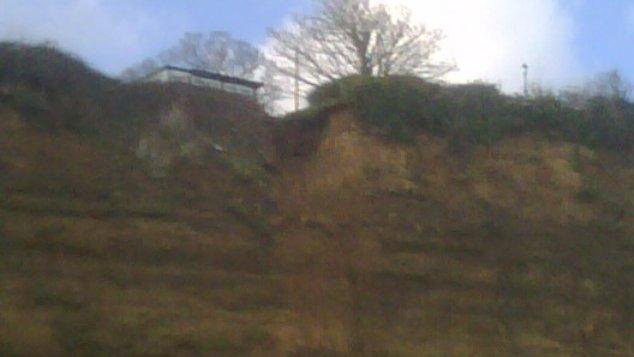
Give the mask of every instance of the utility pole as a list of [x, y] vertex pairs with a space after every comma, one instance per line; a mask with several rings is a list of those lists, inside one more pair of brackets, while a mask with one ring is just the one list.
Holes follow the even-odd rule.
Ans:
[[296, 49], [295, 54], [295, 63], [294, 84], [294, 99], [295, 111], [299, 110], [300, 93], [299, 82], [299, 53]]
[[529, 94], [528, 81], [528, 71], [529, 67], [525, 62], [522, 66], [523, 70], [523, 85], [524, 97], [527, 98], [528, 98]]

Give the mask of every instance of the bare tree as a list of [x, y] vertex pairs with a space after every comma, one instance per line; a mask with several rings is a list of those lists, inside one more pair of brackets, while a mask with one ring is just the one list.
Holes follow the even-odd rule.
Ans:
[[586, 85], [588, 91], [594, 96], [603, 97], [615, 100], [625, 100], [628, 96], [631, 89], [631, 86], [618, 70], [613, 70], [596, 75], [595, 79]]
[[264, 84], [258, 91], [258, 102], [263, 105], [270, 114], [279, 114], [284, 112], [281, 102], [285, 97], [285, 88], [289, 88], [293, 85], [288, 78], [277, 78], [277, 74], [274, 70], [274, 66], [264, 59], [261, 67], [256, 72], [256, 78]]
[[121, 78], [125, 80], [133, 80], [141, 78], [147, 75], [153, 71], [159, 68], [162, 64], [158, 61], [152, 58], [148, 58], [137, 64], [124, 70], [121, 74]]
[[560, 98], [573, 107], [580, 109], [586, 108], [592, 100], [603, 99], [613, 103], [620, 103], [628, 100], [632, 86], [618, 70], [612, 70], [598, 74], [580, 87], [572, 88], [560, 92]]
[[[443, 36], [440, 31], [427, 29], [424, 25], [413, 23], [411, 12], [405, 8], [388, 9], [384, 6], [372, 6], [369, 0], [316, 0], [316, 10], [314, 14], [305, 16], [296, 15], [293, 22], [288, 28], [270, 31], [272, 45], [269, 54], [276, 71], [282, 76], [297, 77], [304, 85], [315, 86], [327, 81], [353, 74], [369, 76], [386, 76], [394, 74], [416, 75], [426, 78], [439, 78], [456, 68], [452, 63], [433, 60]], [[297, 74], [294, 67], [298, 61], [301, 65], [301, 72]]]
[[259, 50], [247, 42], [232, 38], [227, 32], [213, 31], [205, 34], [199, 33], [186, 33], [176, 45], [162, 52], [157, 56], [146, 60], [124, 71], [121, 76], [126, 79], [134, 79], [139, 78], [164, 65], [184, 66], [190, 68], [204, 70], [252, 79], [262, 64], [262, 56]]

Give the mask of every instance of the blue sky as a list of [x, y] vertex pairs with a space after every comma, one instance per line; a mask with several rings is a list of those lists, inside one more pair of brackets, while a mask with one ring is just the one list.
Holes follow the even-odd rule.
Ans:
[[582, 63], [584, 71], [589, 72], [603, 71], [610, 68], [620, 68], [630, 79], [634, 79], [634, 0], [586, 0], [571, 8], [577, 27], [577, 35], [574, 42], [575, 53]]
[[[263, 43], [267, 36], [267, 29], [281, 27], [288, 16], [294, 13], [305, 12], [309, 10], [310, 1], [306, 0], [187, 0], [183, 1], [165, 0], [110, 0], [102, 2], [114, 13], [120, 13], [128, 11], [142, 14], [166, 25], [158, 30], [156, 38], [150, 39], [154, 46], [160, 49], [175, 43], [184, 31], [197, 32], [204, 32], [212, 30], [222, 30], [231, 33], [234, 37], [246, 40], [255, 44]], [[61, 2], [68, 2], [68, 0], [57, 0]]]
[[[530, 63], [532, 80], [547, 86], [560, 87], [580, 81], [597, 72], [619, 68], [630, 80], [634, 79], [634, 0], [443, 0], [375, 0], [406, 5], [413, 9], [416, 18], [445, 31], [447, 38], [443, 56], [455, 59], [461, 69], [450, 78], [457, 81], [481, 79], [498, 84], [508, 91], [516, 91], [520, 83], [519, 69], [522, 62]], [[93, 66], [113, 76], [125, 68], [174, 44], [185, 31], [226, 30], [238, 38], [247, 40], [259, 46], [265, 46], [267, 29], [283, 26], [292, 13], [309, 11], [311, 0], [0, 0], [0, 40], [19, 40], [35, 42], [49, 40], [87, 60]]]

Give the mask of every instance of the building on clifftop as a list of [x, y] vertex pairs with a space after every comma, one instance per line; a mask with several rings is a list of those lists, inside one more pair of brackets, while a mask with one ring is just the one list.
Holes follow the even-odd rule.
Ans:
[[185, 83], [197, 86], [217, 89], [232, 93], [238, 94], [255, 98], [257, 94], [257, 90], [263, 85], [262, 83], [202, 70], [188, 69], [172, 66], [164, 66], [143, 78], [143, 81], [167, 83], [172, 82]]

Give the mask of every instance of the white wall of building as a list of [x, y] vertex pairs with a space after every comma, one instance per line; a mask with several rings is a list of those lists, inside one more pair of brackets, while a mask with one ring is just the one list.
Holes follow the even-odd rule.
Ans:
[[249, 87], [237, 84], [230, 83], [226, 83], [216, 80], [195, 76], [189, 73], [171, 69], [164, 69], [149, 76], [146, 80], [149, 81], [159, 82], [163, 83], [172, 82], [186, 83], [194, 85], [224, 90], [228, 92], [249, 96], [255, 96], [255, 90]]

